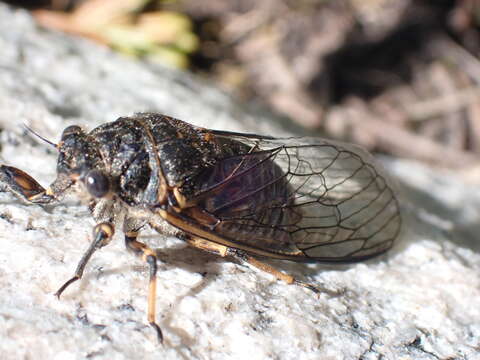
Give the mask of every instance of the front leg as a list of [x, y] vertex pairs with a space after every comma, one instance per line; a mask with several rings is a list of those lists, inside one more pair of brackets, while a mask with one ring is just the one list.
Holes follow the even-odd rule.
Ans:
[[4, 184], [7, 190], [11, 192], [21, 199], [29, 203], [48, 204], [55, 200], [55, 197], [45, 189], [34, 179], [29, 175], [23, 171], [14, 167], [4, 165], [0, 165], [0, 183]]
[[85, 268], [88, 262], [95, 251], [108, 244], [111, 240], [113, 236], [114, 232], [114, 225], [108, 222], [104, 222], [96, 225], [93, 230], [93, 240], [86, 252], [85, 252], [77, 266], [77, 268], [73, 277], [63, 284], [55, 294], [59, 299], [63, 292], [69, 285], [78, 280], [82, 277]]

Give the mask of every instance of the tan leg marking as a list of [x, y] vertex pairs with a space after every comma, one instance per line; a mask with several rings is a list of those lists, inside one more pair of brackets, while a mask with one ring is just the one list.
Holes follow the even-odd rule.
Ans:
[[148, 306], [147, 318], [150, 325], [155, 329], [159, 343], [163, 343], [163, 334], [156, 322], [156, 295], [157, 289], [156, 284], [157, 262], [156, 254], [153, 250], [143, 243], [136, 240], [138, 233], [136, 232], [129, 232], [125, 234], [125, 243], [128, 249], [132, 250], [136, 254], [141, 256], [143, 261], [144, 261], [149, 265], [150, 273], [147, 302]]
[[214, 253], [222, 257], [224, 257], [230, 255], [228, 247], [223, 245], [217, 244], [211, 241], [206, 240], [198, 237], [191, 236], [185, 240], [189, 243], [188, 244], [192, 246], [200, 249], [206, 251]]

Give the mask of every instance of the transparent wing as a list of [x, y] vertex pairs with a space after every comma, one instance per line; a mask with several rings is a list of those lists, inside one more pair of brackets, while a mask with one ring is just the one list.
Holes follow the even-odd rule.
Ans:
[[225, 136], [248, 145], [248, 152], [224, 159], [199, 177], [196, 196], [203, 199], [202, 207], [219, 220], [214, 229], [215, 233], [247, 248], [254, 253], [258, 249], [299, 261], [347, 262], [366, 259], [386, 251], [391, 247], [400, 230], [401, 220], [398, 203], [391, 186], [379, 166], [374, 164], [374, 159], [366, 151], [353, 145], [312, 138], [271, 139], [253, 135], [230, 134], [217, 131], [216, 136]]

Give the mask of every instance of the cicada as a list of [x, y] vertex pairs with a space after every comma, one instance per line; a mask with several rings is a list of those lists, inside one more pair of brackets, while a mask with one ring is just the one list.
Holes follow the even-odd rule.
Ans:
[[383, 253], [391, 248], [400, 230], [401, 220], [399, 205], [392, 187], [383, 172], [366, 151], [353, 145], [316, 138], [283, 138], [212, 130], [194, 126], [180, 120], [154, 113], [140, 113], [101, 125], [88, 133], [78, 126], [70, 126], [65, 129], [58, 144], [47, 141], [58, 150], [57, 177], [46, 189], [24, 171], [5, 165], [0, 166], [0, 180], [8, 190], [30, 203], [47, 204], [58, 202], [68, 192], [75, 192], [88, 205], [97, 224], [93, 230], [93, 240], [81, 259], [73, 276], [55, 293], [58, 297], [72, 283], [81, 278], [87, 263], [95, 251], [111, 241], [116, 226], [122, 226], [126, 248], [141, 257], [149, 265], [148, 320], [162, 342], [163, 335], [155, 319], [157, 253], [138, 239], [141, 229], [149, 226], [161, 233], [178, 236], [192, 246], [224, 256], [233, 256], [266, 271], [287, 282], [313, 287], [262, 262], [261, 257], [304, 262], [344, 263], [365, 260]]

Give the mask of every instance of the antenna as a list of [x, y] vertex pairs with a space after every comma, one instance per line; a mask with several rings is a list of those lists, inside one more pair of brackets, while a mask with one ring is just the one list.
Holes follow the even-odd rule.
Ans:
[[48, 144], [56, 148], [57, 150], [57, 144], [54, 143], [48, 140], [37, 133], [32, 129], [24, 123], [23, 125], [27, 131], [31, 132], [34, 135]]

